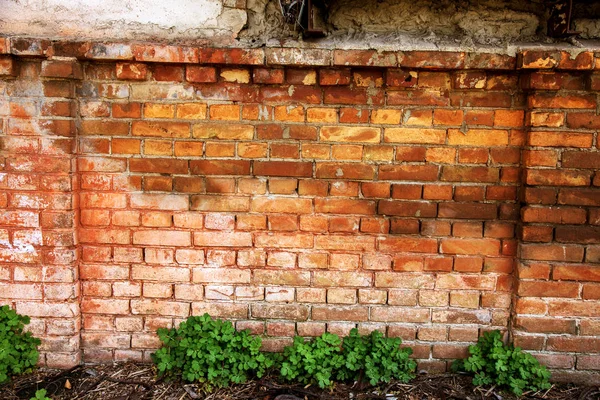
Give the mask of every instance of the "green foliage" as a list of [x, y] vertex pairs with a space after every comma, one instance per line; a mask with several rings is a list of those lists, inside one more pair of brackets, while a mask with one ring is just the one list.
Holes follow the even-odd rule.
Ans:
[[223, 387], [233, 383], [242, 383], [255, 376], [262, 377], [268, 368], [274, 364], [274, 359], [260, 351], [261, 339], [250, 335], [248, 330], [237, 332], [231, 322], [211, 319], [208, 313], [198, 317], [190, 317], [177, 328], [168, 329], [162, 328], [157, 331], [163, 346], [153, 355], [153, 360], [157, 366], [159, 376], [181, 376], [185, 381], [206, 383], [209, 388], [214, 385], [218, 387]]
[[345, 361], [345, 368], [342, 372], [342, 380], [361, 380], [361, 374], [365, 375], [371, 385], [375, 385], [382, 382], [390, 382], [392, 378], [402, 382], [407, 382], [415, 377], [416, 362], [408, 357], [413, 353], [411, 348], [400, 348], [401, 338], [385, 338], [381, 332], [375, 330], [368, 335], [360, 335], [357, 329], [352, 329], [349, 336], [344, 339], [343, 346], [343, 353]]
[[41, 390], [37, 390], [35, 394], [35, 397], [33, 397], [29, 400], [52, 400], [52, 399], [46, 396], [47, 392], [45, 389], [39, 389]]
[[341, 339], [336, 335], [329, 333], [325, 333], [312, 341], [306, 342], [302, 337], [296, 336], [292, 346], [287, 346], [284, 350], [280, 373], [283, 378], [290, 381], [297, 381], [304, 384], [317, 383], [320, 388], [332, 386], [334, 374], [344, 366], [345, 362], [342, 352], [341, 345]]
[[359, 334], [357, 329], [353, 329], [348, 337], [342, 341], [336, 334], [326, 333], [310, 341], [305, 341], [302, 337], [296, 336], [292, 345], [285, 348], [283, 354], [265, 354], [260, 351], [261, 338], [249, 335], [248, 331], [237, 332], [231, 323], [213, 319], [207, 314], [200, 317], [190, 317], [177, 328], [157, 330], [162, 346], [152, 357], [157, 367], [159, 376], [181, 377], [184, 381], [205, 383], [209, 389], [213, 386], [224, 387], [234, 383], [242, 383], [253, 377], [262, 377], [268, 369], [276, 365], [283, 379], [304, 384], [316, 384], [322, 388], [331, 387], [335, 381], [367, 381], [373, 385], [395, 379], [405, 383], [413, 378], [416, 367], [415, 361], [409, 358], [413, 350], [400, 348], [401, 340], [397, 338], [385, 338], [378, 330], [364, 336]]
[[413, 378], [417, 363], [409, 357], [413, 350], [400, 348], [401, 338], [385, 338], [381, 332], [375, 331], [368, 335], [360, 335], [357, 329], [352, 329], [349, 336], [342, 341], [337, 335], [326, 333], [310, 342], [306, 342], [302, 337], [295, 337], [293, 345], [285, 348], [283, 356], [284, 360], [280, 369], [281, 376], [288, 380], [295, 380], [305, 384], [316, 383], [322, 388], [331, 386], [334, 381], [361, 381], [365, 376], [372, 386], [382, 382], [389, 382], [392, 378], [406, 383]]
[[31, 332], [23, 332], [24, 326], [30, 322], [29, 317], [19, 315], [7, 305], [0, 307], [0, 384], [7, 382], [12, 376], [30, 372], [35, 368], [39, 358], [39, 354], [36, 347], [41, 344], [40, 340], [32, 336]]
[[479, 339], [477, 344], [469, 347], [470, 356], [466, 359], [455, 361], [452, 366], [454, 371], [462, 371], [474, 374], [473, 383], [477, 385], [495, 385], [506, 388], [517, 395], [521, 395], [525, 389], [536, 391], [552, 387], [549, 382], [550, 374], [546, 367], [541, 365], [533, 356], [512, 345], [504, 345], [500, 331], [496, 331], [487, 332]]

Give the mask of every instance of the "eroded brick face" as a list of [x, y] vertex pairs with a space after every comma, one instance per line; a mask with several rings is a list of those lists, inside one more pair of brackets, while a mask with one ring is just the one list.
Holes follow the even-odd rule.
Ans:
[[293, 335], [316, 336], [326, 331], [345, 335], [354, 326], [365, 332], [377, 328], [412, 345], [422, 368], [440, 372], [485, 330], [511, 328], [517, 343], [566, 373], [597, 370], [595, 338], [600, 333], [600, 156], [597, 130], [595, 73], [585, 70], [586, 56], [574, 60], [559, 54], [545, 63], [526, 51], [518, 61], [505, 56], [417, 52], [400, 54], [353, 51], [274, 49], [253, 51], [170, 49], [157, 58], [147, 49], [120, 61], [33, 61], [5, 56], [0, 105], [2, 152], [0, 242], [0, 298], [33, 317], [32, 329], [45, 339], [46, 364], [74, 363], [81, 347], [84, 361], [131, 359], [146, 360], [158, 344], [154, 331], [204, 311], [265, 336], [265, 348], [279, 350]]

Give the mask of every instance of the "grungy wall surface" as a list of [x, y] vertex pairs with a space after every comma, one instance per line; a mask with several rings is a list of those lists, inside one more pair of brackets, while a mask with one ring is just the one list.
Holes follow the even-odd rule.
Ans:
[[236, 8], [236, 2], [225, 2], [221, 0], [172, 0], [166, 1], [144, 0], [48, 0], [41, 1], [21, 0], [0, 0], [0, 32], [51, 37], [89, 38], [170, 39], [184, 40], [211, 37], [235, 38], [246, 22], [246, 10]]
[[[416, 49], [449, 49], [453, 46], [471, 47], [475, 45], [492, 45], [502, 49], [511, 44], [527, 42], [551, 43], [555, 40], [546, 36], [546, 23], [549, 12], [549, 3], [542, 0], [523, 1], [513, 0], [419, 0], [324, 0], [315, 2], [321, 4], [327, 33], [325, 39], [288, 41], [292, 39], [301, 39], [301, 28], [283, 21], [281, 0], [178, 0], [163, 2], [148, 0], [89, 0], [0, 0], [0, 33], [55, 38], [121, 39], [190, 42], [201, 45], [210, 41], [212, 46], [246, 45], [252, 47], [265, 44], [278, 47], [285, 40], [287, 46], [308, 47], [365, 48], [374, 37], [380, 39], [374, 47], [399, 50]], [[586, 40], [600, 37], [600, 7], [597, 2], [588, 2], [575, 6], [573, 24]]]

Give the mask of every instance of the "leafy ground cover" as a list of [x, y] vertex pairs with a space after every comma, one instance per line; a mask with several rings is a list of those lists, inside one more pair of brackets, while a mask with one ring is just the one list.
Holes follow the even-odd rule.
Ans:
[[[5, 400], [29, 399], [35, 395], [36, 390], [43, 388], [47, 390], [47, 396], [54, 400], [179, 400], [196, 399], [219, 400], [364, 400], [369, 399], [392, 400], [448, 400], [452, 399], [471, 400], [515, 400], [517, 396], [492, 388], [472, 385], [472, 377], [460, 374], [449, 374], [435, 375], [419, 374], [411, 383], [403, 383], [395, 381], [372, 388], [362, 388], [357, 385], [347, 384], [335, 384], [332, 389], [320, 389], [318, 385], [284, 384], [268, 375], [258, 380], [215, 390], [209, 394], [202, 392], [202, 385], [156, 378], [156, 368], [150, 364], [125, 363], [107, 365], [81, 366], [65, 371], [41, 369], [32, 374], [15, 377], [11, 382], [0, 387], [0, 399]], [[553, 385], [550, 389], [537, 392], [525, 392], [521, 399], [572, 400], [600, 400], [600, 386], [588, 387], [572, 385]]]

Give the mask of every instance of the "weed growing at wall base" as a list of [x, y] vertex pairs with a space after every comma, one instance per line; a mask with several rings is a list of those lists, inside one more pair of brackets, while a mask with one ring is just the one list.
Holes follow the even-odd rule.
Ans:
[[508, 389], [517, 395], [521, 395], [525, 389], [536, 391], [552, 387], [549, 382], [550, 372], [543, 366], [534, 357], [511, 344], [507, 345], [503, 344], [501, 332], [497, 331], [487, 332], [479, 339], [477, 344], [469, 347], [470, 356], [463, 360], [456, 360], [452, 366], [453, 371], [461, 371], [474, 374], [473, 383], [477, 385], [495, 385]]
[[310, 342], [306, 342], [302, 337], [295, 337], [293, 345], [285, 348], [280, 372], [282, 377], [291, 381], [298, 381], [305, 384], [316, 383], [322, 388], [331, 386], [333, 381], [352, 382], [362, 382], [366, 380], [373, 386], [383, 382], [389, 382], [393, 379], [403, 382], [408, 382], [415, 377], [416, 362], [408, 357], [413, 353], [411, 348], [400, 348], [401, 338], [386, 338], [380, 331], [374, 331], [367, 335], [360, 335], [355, 327], [343, 341], [337, 335], [326, 333]]
[[345, 369], [341, 371], [346, 375], [341, 378], [359, 381], [363, 379], [363, 374], [372, 386], [382, 382], [388, 383], [393, 379], [403, 382], [407, 382], [415, 378], [416, 362], [409, 358], [412, 353], [412, 348], [399, 348], [402, 342], [400, 338], [385, 338], [381, 332], [376, 330], [367, 335], [360, 335], [356, 328], [351, 330], [350, 335], [344, 339], [343, 348], [345, 363]]
[[250, 335], [248, 330], [236, 331], [231, 322], [212, 319], [207, 313], [202, 316], [190, 317], [177, 328], [168, 329], [162, 328], [157, 331], [163, 346], [153, 354], [153, 360], [157, 365], [159, 376], [164, 375], [178, 377], [190, 382], [205, 382], [209, 388], [213, 386], [222, 387], [235, 383], [242, 383], [253, 377], [262, 377], [267, 369], [273, 366], [274, 362], [271, 356], [260, 351], [261, 338]]
[[30, 372], [35, 368], [39, 358], [39, 354], [37, 348], [41, 343], [39, 339], [34, 337], [30, 332], [23, 332], [24, 326], [30, 322], [30, 318], [18, 314], [7, 305], [0, 307], [0, 384], [7, 382], [12, 376]]
[[311, 341], [305, 341], [303, 337], [295, 336], [293, 346], [288, 346], [284, 349], [283, 360], [280, 371], [281, 376], [288, 381], [296, 381], [305, 384], [317, 383], [320, 388], [330, 387], [337, 376], [338, 372], [342, 370], [345, 364], [345, 360], [341, 348], [342, 342], [338, 335], [329, 333], [325, 333]]

